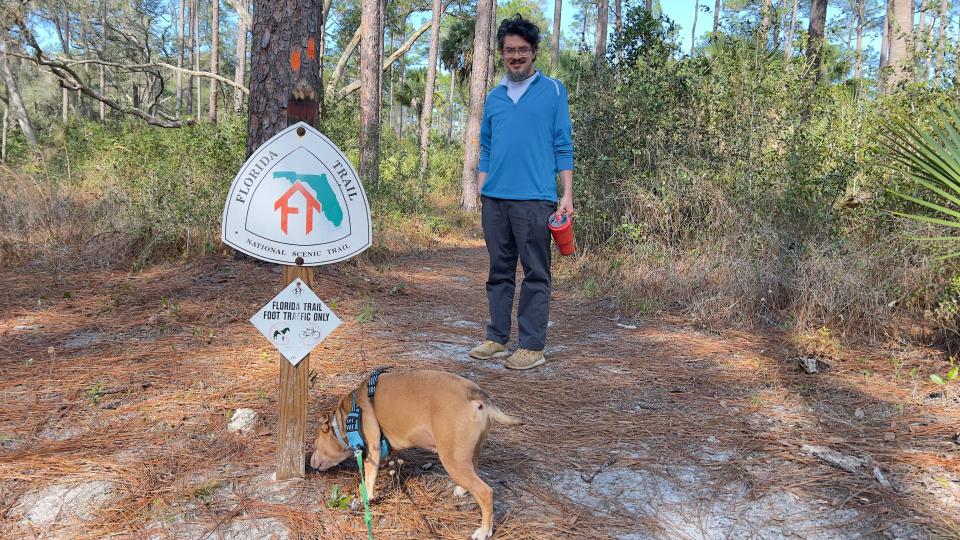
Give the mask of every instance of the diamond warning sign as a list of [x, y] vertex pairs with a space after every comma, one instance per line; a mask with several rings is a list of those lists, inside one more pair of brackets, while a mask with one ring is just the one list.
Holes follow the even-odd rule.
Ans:
[[341, 324], [340, 320], [301, 279], [297, 278], [253, 316], [250, 321], [293, 365], [297, 365], [311, 350]]

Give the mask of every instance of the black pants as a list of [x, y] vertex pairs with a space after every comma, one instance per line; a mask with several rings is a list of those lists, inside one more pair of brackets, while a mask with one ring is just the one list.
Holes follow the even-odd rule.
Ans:
[[519, 347], [532, 350], [544, 350], [551, 296], [551, 237], [547, 225], [550, 214], [556, 211], [556, 202], [540, 200], [511, 200], [491, 198], [484, 196], [482, 200], [482, 225], [489, 258], [489, 273], [486, 285], [490, 316], [490, 321], [487, 327], [487, 339], [503, 344], [507, 343], [510, 337], [517, 262], [519, 257], [524, 272], [517, 313]]

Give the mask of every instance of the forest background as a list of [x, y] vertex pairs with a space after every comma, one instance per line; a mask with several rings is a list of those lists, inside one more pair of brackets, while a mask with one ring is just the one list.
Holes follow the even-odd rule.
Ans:
[[[952, 349], [960, 326], [960, 268], [941, 242], [919, 242], [916, 237], [952, 238], [948, 224], [903, 219], [918, 206], [893, 192], [922, 195], [923, 189], [898, 167], [884, 138], [899, 120], [925, 127], [955, 100], [960, 36], [960, 2], [910, 0], [575, 1], [548, 6], [534, 0], [326, 2], [300, 4], [323, 20], [319, 50], [320, 128], [358, 164], [373, 208], [377, 245], [366, 257], [377, 258], [465, 228], [475, 220], [475, 145], [463, 145], [474, 138], [483, 94], [500, 79], [499, 57], [489, 55], [498, 21], [521, 13], [544, 30], [537, 66], [569, 88], [574, 128], [578, 255], [566, 271], [588, 297], [610, 296], [617, 310], [636, 316], [664, 310], [706, 325], [760, 325], [868, 340], [917, 341]], [[279, 13], [287, 3], [237, 0], [23, 1], [6, 4], [0, 15], [0, 104], [3, 114], [0, 178], [0, 266], [45, 265], [64, 272], [99, 266], [141, 268], [159, 261], [200, 256], [224, 250], [218, 239], [224, 193], [250, 150], [271, 134], [258, 133], [250, 117], [254, 48], [270, 39], [257, 33], [257, 16]], [[381, 75], [380, 92], [364, 92], [362, 66]], [[381, 27], [364, 28], [367, 4], [382, 11]]]

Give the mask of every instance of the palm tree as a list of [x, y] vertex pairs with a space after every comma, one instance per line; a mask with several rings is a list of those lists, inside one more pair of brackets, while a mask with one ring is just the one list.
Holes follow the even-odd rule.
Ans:
[[[901, 172], [919, 188], [914, 196], [893, 188], [888, 188], [889, 193], [926, 209], [919, 213], [894, 212], [894, 214], [924, 223], [954, 229], [960, 229], [960, 133], [958, 129], [960, 118], [956, 110], [949, 106], [936, 112], [928, 128], [920, 127], [905, 117], [895, 118], [887, 122], [881, 136], [881, 144], [894, 168]], [[952, 243], [960, 242], [960, 236], [935, 236], [919, 238], [921, 240]], [[955, 249], [944, 257], [960, 257], [960, 249]]]

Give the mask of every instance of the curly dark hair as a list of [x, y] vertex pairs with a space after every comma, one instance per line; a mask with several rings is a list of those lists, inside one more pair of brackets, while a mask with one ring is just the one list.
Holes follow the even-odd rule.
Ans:
[[497, 31], [498, 48], [504, 48], [504, 40], [507, 35], [515, 35], [520, 37], [529, 43], [534, 51], [538, 50], [540, 38], [540, 29], [533, 23], [525, 19], [518, 13], [512, 18], [503, 19]]

